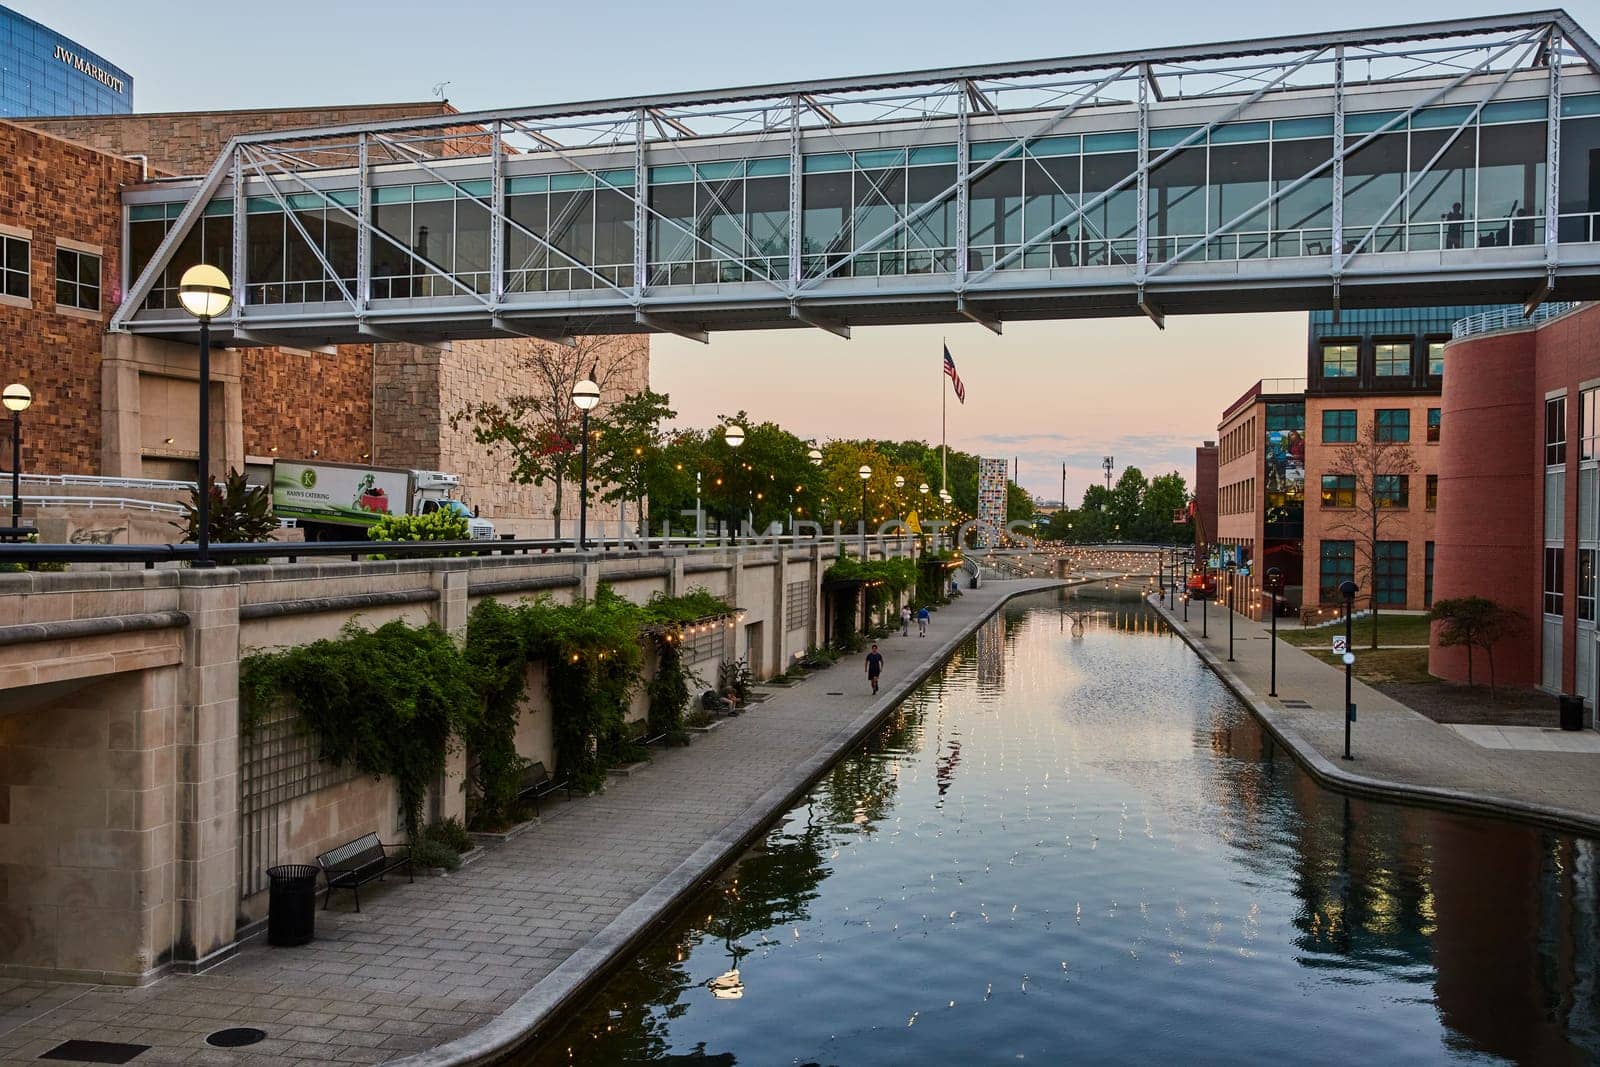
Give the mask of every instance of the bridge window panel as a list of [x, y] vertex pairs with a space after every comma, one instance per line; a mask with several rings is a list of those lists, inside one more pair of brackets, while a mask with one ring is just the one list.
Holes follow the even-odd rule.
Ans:
[[[288, 303], [320, 302], [337, 294], [336, 288], [328, 285], [329, 295], [323, 294], [327, 276], [317, 258], [317, 253], [293, 224], [286, 221], [285, 232], [286, 257], [284, 299]], [[325, 247], [325, 228], [323, 211], [318, 208], [300, 210], [297, 198], [290, 198], [291, 207], [296, 207], [292, 217], [306, 232], [318, 250]], [[306, 200], [318, 199], [308, 194]]]
[[[1274, 142], [1271, 161], [1273, 192], [1280, 195], [1273, 208], [1271, 255], [1278, 257], [1323, 256], [1331, 254], [1331, 225], [1333, 192], [1331, 139], [1318, 138]], [[1300, 184], [1294, 184], [1312, 173], [1316, 175]], [[1286, 124], [1280, 120], [1276, 125], [1280, 128]]]
[[1203, 237], [1207, 231], [1206, 206], [1207, 150], [1203, 147], [1183, 150], [1150, 171], [1148, 186], [1149, 231], [1152, 239], [1150, 256], [1153, 261], [1167, 261], [1187, 245]]
[[1213, 145], [1210, 151], [1209, 192], [1209, 229], [1231, 226], [1229, 232], [1214, 239], [1206, 252], [1209, 259], [1245, 259], [1266, 257], [1269, 252], [1269, 209], [1260, 206], [1270, 195], [1270, 152], [1267, 144]]
[[787, 257], [789, 248], [789, 205], [787, 177], [751, 177], [745, 182], [745, 226], [749, 239], [748, 254], [751, 258], [751, 269], [764, 278], [782, 278], [788, 275]]
[[[508, 219], [515, 222], [516, 227], [507, 222], [505, 238], [505, 291], [514, 293], [546, 291], [549, 256], [546, 246], [528, 234], [546, 237], [548, 233], [548, 193], [542, 191], [505, 196], [505, 209]], [[508, 183], [508, 190], [514, 186]]]
[[276, 304], [285, 302], [286, 294], [285, 284], [287, 247], [285, 239], [286, 219], [273, 202], [250, 198], [246, 227], [246, 278], [248, 303]]
[[1025, 198], [1023, 228], [1024, 239], [1036, 243], [1024, 255], [1024, 265], [1030, 267], [1076, 266], [1078, 262], [1077, 246], [1073, 239], [1077, 227], [1069, 223], [1064, 225], [1080, 202], [1080, 156], [1068, 155], [1041, 159], [1029, 158], [1025, 164]]
[[904, 166], [888, 169], [864, 169], [855, 171], [855, 210], [853, 248], [860, 253], [853, 263], [857, 276], [900, 275], [905, 273], [904, 257], [905, 235], [903, 228], [896, 228], [906, 212], [906, 172]]
[[[907, 213], [920, 210], [943, 195], [941, 199], [908, 226], [906, 235], [907, 255], [907, 274], [950, 273], [956, 269], [955, 252], [957, 238], [955, 181], [956, 173], [954, 165], [909, 166], [907, 173]], [[912, 163], [916, 162], [919, 152], [932, 150], [912, 150]]]
[[695, 281], [700, 284], [745, 281], [743, 262], [745, 246], [742, 230], [745, 209], [743, 180], [739, 178], [725, 178], [720, 180], [702, 181], [695, 185], [697, 232], [701, 240], [693, 246], [693, 255], [696, 260]]
[[1480, 245], [1529, 245], [1543, 243], [1544, 224], [1546, 126], [1542, 124], [1515, 124], [1496, 127], [1482, 137], [1479, 152], [1478, 192], [1479, 202], [1477, 231]]
[[[1022, 241], [1024, 167], [1019, 159], [997, 164], [972, 183], [969, 195], [969, 269], [978, 270], [989, 268], [1014, 250]], [[1020, 258], [1007, 263], [1007, 270], [1022, 267]]]
[[415, 277], [414, 296], [448, 296], [457, 292], [456, 288], [438, 273], [424, 266], [424, 261], [446, 275], [453, 270], [455, 238], [454, 200], [445, 199], [415, 202], [412, 206], [412, 249], [418, 258], [410, 260], [410, 270]]
[[1361, 247], [1361, 252], [1396, 252], [1404, 250], [1403, 203], [1389, 211], [1404, 191], [1408, 159], [1406, 133], [1382, 135], [1348, 157], [1345, 168], [1344, 229], [1346, 248], [1353, 250], [1366, 233], [1376, 227], [1373, 237]]
[[207, 206], [206, 213], [196, 226], [201, 232], [200, 262], [216, 266], [231, 275], [233, 268], [233, 231], [232, 200], [224, 202], [214, 202]]
[[[454, 217], [452, 229], [454, 254], [451, 271], [461, 284], [476, 292], [487, 293], [490, 289], [489, 239], [490, 231], [490, 216], [488, 206], [475, 198], [459, 196], [453, 201]], [[453, 286], [450, 291], [459, 293]]]
[[550, 222], [550, 239], [558, 253], [551, 256], [549, 288], [554, 291], [592, 289], [596, 284], [591, 274], [578, 265], [592, 265], [594, 234], [594, 192], [592, 188], [558, 189], [554, 180], [549, 200]]
[[[1562, 242], [1600, 241], [1600, 222], [1596, 215], [1600, 210], [1600, 118], [1565, 119], [1561, 124], [1560, 183], [1559, 211], [1561, 215], [1559, 237]], [[1563, 114], [1573, 100], [1569, 98], [1563, 102]], [[1597, 96], [1585, 99], [1600, 100]]]
[[[161, 205], [133, 205], [128, 212], [128, 279], [130, 285], [138, 279], [154, 258], [169, 226]], [[162, 271], [151, 290], [145, 306], [154, 309], [163, 309], [169, 306], [169, 296], [174, 291], [167, 283], [167, 271]]]
[[[331, 208], [325, 211], [325, 253], [337, 276], [344, 281], [347, 289], [354, 295], [357, 275], [359, 271], [360, 235], [357, 221], [342, 211]], [[327, 299], [343, 299], [337, 287], [331, 287]]]
[[803, 273], [808, 277], [820, 276], [841, 260], [850, 241], [852, 200], [852, 175], [846, 172], [807, 173], [803, 179], [802, 192], [803, 198], [802, 233]]
[[[412, 204], [408, 200], [400, 201], [395, 191], [379, 189], [374, 191], [372, 210], [374, 228], [384, 236], [374, 235], [371, 240], [371, 279], [374, 299], [405, 298], [412, 295], [413, 260], [404, 250], [411, 247]], [[410, 191], [402, 190], [408, 198]]]
[[[1470, 221], [1474, 216], [1476, 181], [1476, 130], [1469, 127], [1445, 147], [1454, 130], [1429, 130], [1413, 132], [1410, 143], [1411, 177], [1416, 183], [1410, 194], [1410, 228], [1407, 245], [1410, 250], [1457, 249], [1470, 246], [1468, 238], [1473, 231]], [[1424, 173], [1428, 163], [1442, 148], [1444, 154]]]
[[[1129, 152], [1084, 155], [1082, 186], [1083, 204], [1087, 205], [1114, 187], [1119, 187], [1085, 212], [1081, 219], [1082, 247], [1081, 258], [1083, 265], [1130, 264], [1136, 262], [1137, 194], [1133, 177], [1137, 167], [1137, 155]], [[1086, 151], [1095, 137], [1117, 135], [1085, 135]]]
[[649, 190], [649, 204], [652, 210], [649, 223], [650, 263], [649, 284], [690, 284], [693, 280], [693, 261], [695, 257], [694, 224], [694, 187], [692, 183], [652, 184]]
[[633, 285], [633, 199], [630, 194], [613, 188], [602, 187], [597, 190], [595, 200], [595, 240], [594, 261], [602, 275], [614, 285], [626, 287]]

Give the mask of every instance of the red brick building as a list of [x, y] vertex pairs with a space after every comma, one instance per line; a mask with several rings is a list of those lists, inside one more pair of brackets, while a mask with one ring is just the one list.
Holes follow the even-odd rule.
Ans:
[[[1532, 323], [1518, 315], [1484, 316], [1463, 322], [1462, 335], [1445, 348], [1448, 366], [1442, 398], [1444, 433], [1440, 442], [1435, 597], [1484, 596], [1519, 612], [1522, 623], [1494, 649], [1497, 681], [1580, 695], [1595, 706], [1596, 574], [1600, 545], [1600, 420], [1596, 410], [1600, 379], [1600, 305], [1546, 307]], [[1433, 647], [1429, 671], [1445, 679], [1466, 680], [1465, 650]], [[1481, 674], [1486, 669], [1481, 651], [1475, 668]]]

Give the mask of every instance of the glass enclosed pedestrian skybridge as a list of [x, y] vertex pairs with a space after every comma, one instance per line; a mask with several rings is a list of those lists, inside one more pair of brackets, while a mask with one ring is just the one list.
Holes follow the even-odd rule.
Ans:
[[300, 344], [664, 330], [704, 339], [709, 330], [805, 325], [847, 334], [850, 325], [976, 320], [998, 331], [1007, 319], [1302, 309], [1366, 305], [1529, 303], [1600, 296], [1600, 49], [1561, 10], [1360, 31], [474, 113], [237, 137], [204, 177], [161, 182], [126, 191], [127, 271], [114, 329], [186, 337], [196, 328], [175, 299], [181, 271], [202, 260], [230, 274], [237, 298], [219, 328], [235, 342]]

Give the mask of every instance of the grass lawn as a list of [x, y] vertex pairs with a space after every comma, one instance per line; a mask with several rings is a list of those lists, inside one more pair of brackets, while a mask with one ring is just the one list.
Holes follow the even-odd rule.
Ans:
[[[1358, 644], [1355, 650], [1356, 660], [1354, 667], [1355, 678], [1367, 683], [1427, 683], [1435, 681], [1427, 672], [1428, 652], [1427, 648], [1365, 650]], [[1335, 658], [1330, 650], [1307, 650], [1323, 661], [1341, 667], [1343, 662]]]
[[[1380, 612], [1378, 619], [1379, 646], [1429, 644], [1430, 619], [1425, 615], [1391, 615]], [[1302, 628], [1292, 625], [1285, 627], [1284, 620], [1280, 619], [1278, 633], [1280, 638], [1291, 644], [1304, 648], [1328, 648], [1332, 637], [1343, 632], [1343, 624], [1309, 628]], [[1358, 618], [1353, 621], [1353, 635], [1356, 651], [1369, 647], [1371, 638], [1371, 618]]]

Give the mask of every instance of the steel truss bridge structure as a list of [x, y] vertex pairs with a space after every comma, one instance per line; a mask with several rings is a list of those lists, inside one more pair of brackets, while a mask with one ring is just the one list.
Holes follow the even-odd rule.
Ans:
[[704, 340], [712, 330], [806, 325], [847, 336], [851, 325], [976, 321], [998, 332], [1006, 319], [1305, 309], [1366, 305], [1524, 303], [1600, 296], [1600, 48], [1563, 10], [1337, 33], [452, 115], [236, 137], [203, 177], [146, 184], [125, 193], [124, 293], [112, 329], [187, 340], [196, 328], [175, 300], [181, 270], [200, 260], [222, 267], [234, 281], [236, 302], [215, 326], [223, 343], [293, 345], [666, 331]]

